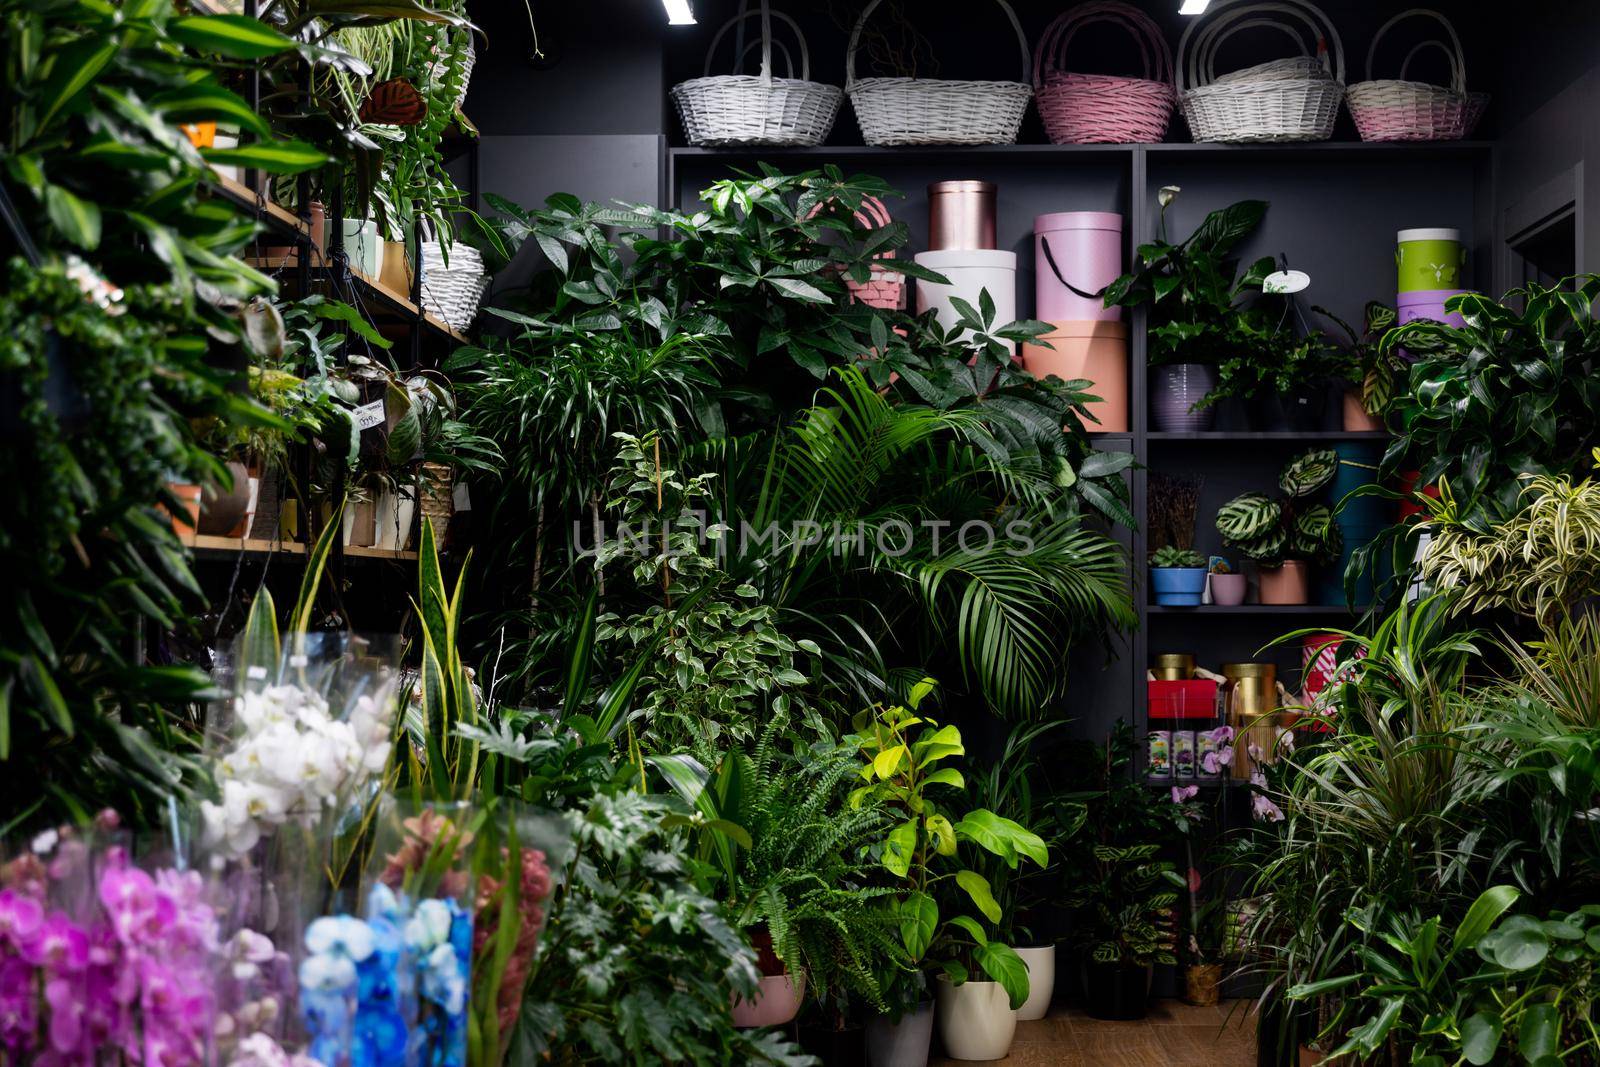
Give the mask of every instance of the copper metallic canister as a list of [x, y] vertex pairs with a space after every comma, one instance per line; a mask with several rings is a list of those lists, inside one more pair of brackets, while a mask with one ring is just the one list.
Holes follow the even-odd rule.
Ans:
[[959, 180], [933, 183], [927, 188], [930, 215], [929, 250], [992, 250], [996, 248], [996, 199], [997, 187], [994, 183], [975, 180]]
[[1163, 653], [1154, 656], [1152, 670], [1156, 679], [1169, 681], [1188, 680], [1193, 679], [1196, 666], [1196, 656], [1191, 653]]

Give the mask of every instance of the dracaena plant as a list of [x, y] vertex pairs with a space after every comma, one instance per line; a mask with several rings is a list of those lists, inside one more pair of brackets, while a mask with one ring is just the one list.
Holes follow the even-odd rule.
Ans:
[[1225, 503], [1217, 512], [1216, 527], [1228, 545], [1238, 550], [1242, 555], [1266, 565], [1277, 565], [1288, 559], [1326, 562], [1337, 558], [1341, 544], [1340, 532], [1329, 505], [1311, 500], [1334, 479], [1340, 460], [1334, 449], [1312, 449], [1291, 460], [1281, 473], [1278, 484], [1283, 496], [1275, 498], [1260, 492], [1247, 492]]
[[1050, 861], [1046, 844], [1034, 831], [987, 809], [962, 810], [963, 774], [951, 763], [966, 753], [958, 729], [918, 714], [918, 705], [935, 687], [929, 678], [912, 687], [904, 706], [881, 707], [858, 716], [856, 740], [863, 760], [852, 804], [878, 804], [888, 812], [893, 825], [878, 845], [879, 862], [902, 884], [896, 907], [902, 944], [914, 965], [935, 966], [958, 985], [981, 974], [1004, 987], [1014, 1009], [1025, 1000], [1029, 991], [1027, 969], [1012, 947], [989, 935], [1003, 915], [988, 881], [968, 859], [977, 850], [997, 857], [1013, 871], [1026, 861], [1044, 869]]

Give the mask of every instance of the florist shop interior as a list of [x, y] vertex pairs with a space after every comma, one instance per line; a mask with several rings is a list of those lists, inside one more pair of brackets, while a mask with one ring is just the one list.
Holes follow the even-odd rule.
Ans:
[[592, 1065], [1600, 1065], [1600, 241], [1600, 6], [1588, 0], [1412, 6], [1393, 0], [3, 0], [0, 349], [0, 569], [0, 1065], [172, 1067], [588, 1067]]

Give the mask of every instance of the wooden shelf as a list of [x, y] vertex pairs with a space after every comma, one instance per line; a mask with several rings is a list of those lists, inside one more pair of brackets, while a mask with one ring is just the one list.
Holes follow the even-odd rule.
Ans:
[[1386, 441], [1392, 439], [1392, 435], [1385, 431], [1151, 431], [1146, 435], [1149, 441], [1180, 441], [1188, 443], [1198, 443], [1300, 441], [1308, 442], [1331, 441]]
[[[438, 339], [455, 344], [467, 344], [471, 342], [466, 334], [446, 323], [432, 313], [423, 311], [408, 296], [352, 267], [349, 271], [353, 286], [363, 298], [372, 300], [394, 320], [410, 324], [420, 325], [424, 332]], [[245, 261], [249, 266], [268, 272], [294, 269], [295, 263], [291, 260], [275, 260], [249, 256]], [[328, 273], [326, 265], [313, 268], [322, 273]]]
[[[181, 539], [199, 555], [211, 556], [268, 555], [305, 556], [308, 548], [303, 542], [275, 541], [266, 539], [225, 537], [209, 535], [194, 535]], [[347, 558], [399, 561], [415, 561], [420, 557], [415, 550], [401, 551], [358, 546], [344, 546], [341, 551]]]
[[310, 241], [310, 226], [293, 212], [238, 181], [219, 175], [214, 175], [208, 184], [215, 193], [244, 209], [253, 213], [273, 230], [298, 241]]

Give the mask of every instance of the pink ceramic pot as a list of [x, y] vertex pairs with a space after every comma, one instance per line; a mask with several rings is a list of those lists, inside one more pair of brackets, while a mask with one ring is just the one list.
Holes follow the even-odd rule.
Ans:
[[1225, 574], [1211, 574], [1209, 578], [1212, 601], [1216, 606], [1238, 606], [1244, 603], [1247, 590], [1247, 577], [1241, 573], [1229, 573]]
[[796, 982], [787, 974], [761, 978], [759, 988], [753, 999], [747, 1001], [737, 996], [733, 997], [732, 1016], [735, 1027], [752, 1028], [787, 1024], [797, 1015], [804, 997], [805, 981], [803, 973]]

